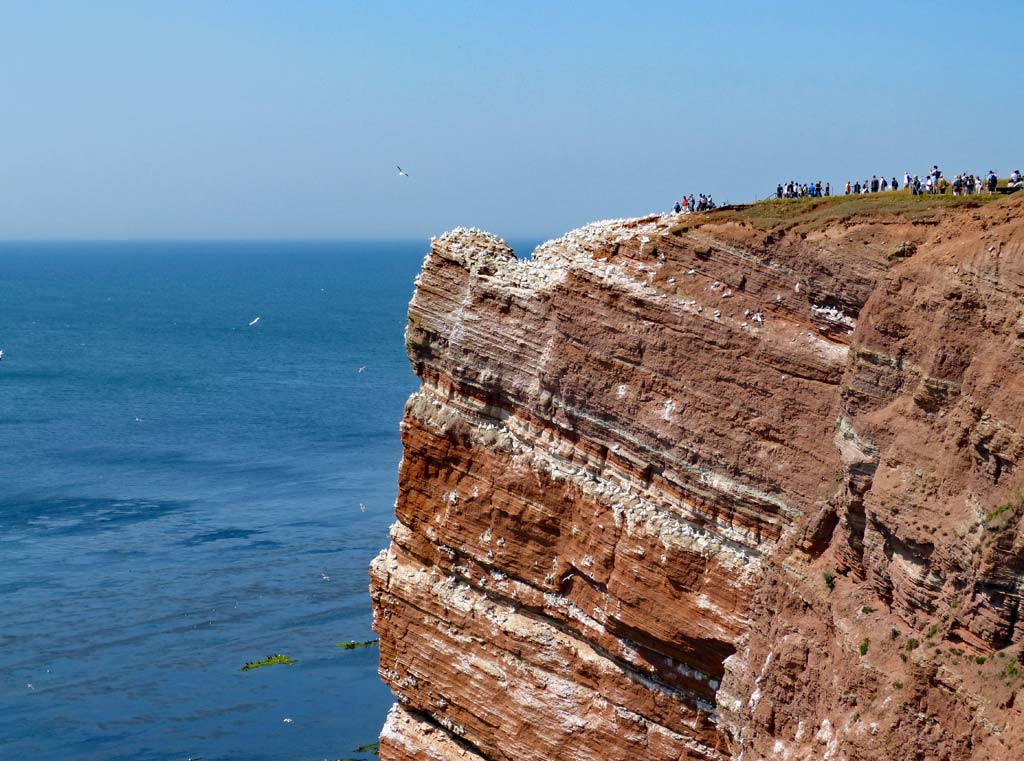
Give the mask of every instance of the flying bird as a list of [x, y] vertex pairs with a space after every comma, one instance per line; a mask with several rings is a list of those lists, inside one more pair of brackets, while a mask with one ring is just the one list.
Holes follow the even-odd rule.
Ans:
[[401, 167], [396, 165], [400, 176], [407, 177], [409, 177], [409, 174], [404, 171], [403, 171]]
[[3, 351], [4, 350], [0, 349], [0, 361], [2, 361], [3, 355]]
[[[357, 371], [358, 373], [362, 373], [365, 371], [366, 367], [367, 366], [360, 366]], [[1, 352], [0, 352], [1, 355], [3, 353]]]
[[249, 326], [253, 326], [256, 325], [260, 320], [261, 318], [262, 317], [258, 316], [248, 323]]

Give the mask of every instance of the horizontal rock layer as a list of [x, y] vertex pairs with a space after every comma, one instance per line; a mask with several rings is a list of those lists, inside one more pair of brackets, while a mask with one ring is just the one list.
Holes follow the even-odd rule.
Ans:
[[[407, 405], [402, 427], [404, 448], [391, 546], [373, 562], [371, 587], [381, 648], [380, 671], [399, 699], [382, 734], [383, 759], [620, 759], [829, 758], [960, 757], [981, 747], [994, 758], [1004, 751], [1015, 686], [1006, 674], [996, 690], [975, 660], [1010, 647], [988, 670], [1015, 658], [1022, 552], [1016, 504], [1021, 417], [1015, 378], [1024, 332], [1021, 303], [1019, 202], [833, 217], [806, 203], [789, 205], [791, 216], [767, 220], [745, 210], [598, 223], [546, 244], [523, 261], [494, 236], [462, 228], [433, 241], [410, 306], [406, 348], [423, 385]], [[912, 633], [927, 644], [905, 649]]]

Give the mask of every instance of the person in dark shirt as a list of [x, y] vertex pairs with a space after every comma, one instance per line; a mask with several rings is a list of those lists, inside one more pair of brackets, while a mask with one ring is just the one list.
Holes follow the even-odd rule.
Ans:
[[855, 195], [860, 194], [861, 192], [861, 186], [859, 181], [855, 182], [853, 191]]

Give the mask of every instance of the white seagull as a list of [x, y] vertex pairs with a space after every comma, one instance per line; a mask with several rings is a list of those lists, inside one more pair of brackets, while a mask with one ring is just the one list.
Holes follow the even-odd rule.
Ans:
[[0, 349], [0, 361], [2, 361], [3, 355], [3, 351], [4, 350]]
[[[357, 371], [358, 373], [362, 373], [365, 371], [366, 367], [367, 366], [360, 366]], [[1, 352], [0, 352], [1, 355], [3, 353]]]
[[256, 316], [253, 320], [248, 323], [250, 327], [255, 325], [259, 322], [261, 318], [260, 316]]
[[409, 177], [409, 174], [404, 171], [403, 171], [401, 167], [396, 165], [400, 176], [407, 177]]

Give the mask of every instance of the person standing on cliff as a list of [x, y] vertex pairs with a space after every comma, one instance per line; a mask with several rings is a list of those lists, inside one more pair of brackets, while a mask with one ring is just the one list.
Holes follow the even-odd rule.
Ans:
[[824, 195], [827, 197], [831, 196], [831, 192], [830, 183], [826, 182], [825, 186]]
[[852, 186], [851, 187], [851, 182], [848, 180], [845, 186], [845, 193], [846, 195], [850, 195]]
[[891, 186], [891, 190], [895, 191], [899, 190], [899, 186], [897, 180], [898, 179], [894, 176], [892, 179]]

